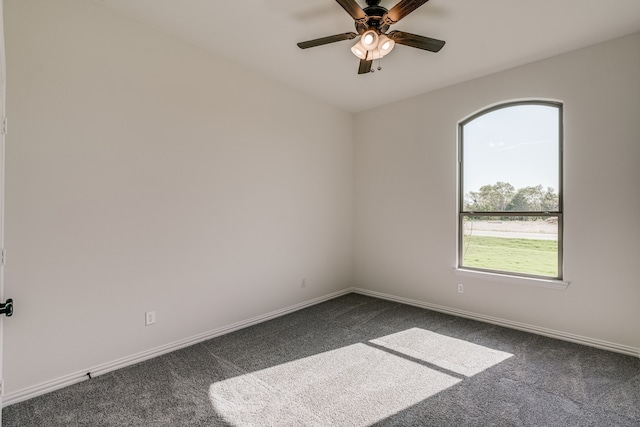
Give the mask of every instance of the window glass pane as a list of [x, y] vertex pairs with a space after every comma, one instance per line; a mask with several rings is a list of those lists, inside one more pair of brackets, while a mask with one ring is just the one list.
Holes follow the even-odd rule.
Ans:
[[462, 188], [464, 197], [463, 210], [468, 211], [558, 211], [559, 175], [559, 108], [555, 106], [523, 104], [497, 109], [476, 118], [463, 126], [462, 155], [463, 173]]
[[527, 274], [539, 276], [555, 277], [559, 276], [558, 263], [558, 216], [537, 217], [529, 216], [522, 217], [514, 216], [488, 217], [470, 215], [463, 218], [462, 241], [462, 266], [489, 270]]

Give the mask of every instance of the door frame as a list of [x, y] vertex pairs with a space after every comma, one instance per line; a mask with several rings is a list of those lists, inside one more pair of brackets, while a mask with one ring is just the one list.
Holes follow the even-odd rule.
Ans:
[[[0, 0], [0, 248], [1, 252], [0, 269], [0, 301], [4, 303], [4, 282], [3, 278], [4, 274], [5, 255], [4, 242], [4, 210], [5, 188], [5, 145], [6, 123], [6, 71], [5, 54], [4, 31], [4, 5], [3, 0]], [[0, 427], [2, 424], [2, 401], [4, 393], [4, 380], [2, 367], [3, 345], [3, 321], [4, 316], [0, 316]]]

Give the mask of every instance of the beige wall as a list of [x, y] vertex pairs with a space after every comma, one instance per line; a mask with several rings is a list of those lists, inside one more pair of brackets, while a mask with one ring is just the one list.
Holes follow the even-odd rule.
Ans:
[[[358, 286], [369, 290], [561, 332], [613, 343], [633, 349], [640, 349], [640, 283], [636, 269], [640, 254], [640, 77], [640, 33], [630, 36], [450, 87], [356, 115], [356, 162], [355, 279]], [[453, 272], [456, 262], [457, 121], [489, 105], [504, 101], [531, 98], [554, 99], [564, 102], [565, 158], [565, 246], [564, 257], [565, 279], [571, 282], [565, 291], [457, 275]], [[456, 292], [456, 283], [465, 284], [465, 294]]]
[[[6, 242], [10, 260], [6, 270], [6, 295], [16, 300], [16, 314], [5, 322], [5, 389], [7, 394], [72, 373], [335, 292], [351, 285], [353, 130], [352, 116], [223, 60], [104, 10], [99, 4], [82, 0], [9, 0], [4, 2], [8, 67], [8, 113], [11, 118], [11, 134], [7, 137]], [[157, 311], [157, 325], [144, 327], [144, 312]], [[308, 280], [305, 289], [300, 286], [303, 276]]]

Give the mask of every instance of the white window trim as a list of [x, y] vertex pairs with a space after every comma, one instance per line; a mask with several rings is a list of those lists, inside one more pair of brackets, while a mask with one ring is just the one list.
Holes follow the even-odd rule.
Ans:
[[570, 283], [569, 281], [554, 279], [549, 279], [533, 277], [511, 275], [503, 273], [489, 272], [474, 270], [458, 267], [460, 268], [453, 268], [456, 275], [469, 278], [495, 282], [506, 283], [516, 285], [531, 286], [559, 290], [565, 290], [569, 287]]

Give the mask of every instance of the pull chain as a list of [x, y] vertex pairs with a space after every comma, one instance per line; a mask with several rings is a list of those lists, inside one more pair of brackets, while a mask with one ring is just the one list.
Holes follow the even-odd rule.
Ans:
[[[382, 70], [381, 63], [381, 57], [379, 57], [378, 60], [378, 65], [377, 70], [380, 71]], [[372, 68], [370, 70], [371, 73], [374, 73], [375, 71], [374, 67], [372, 65]]]

